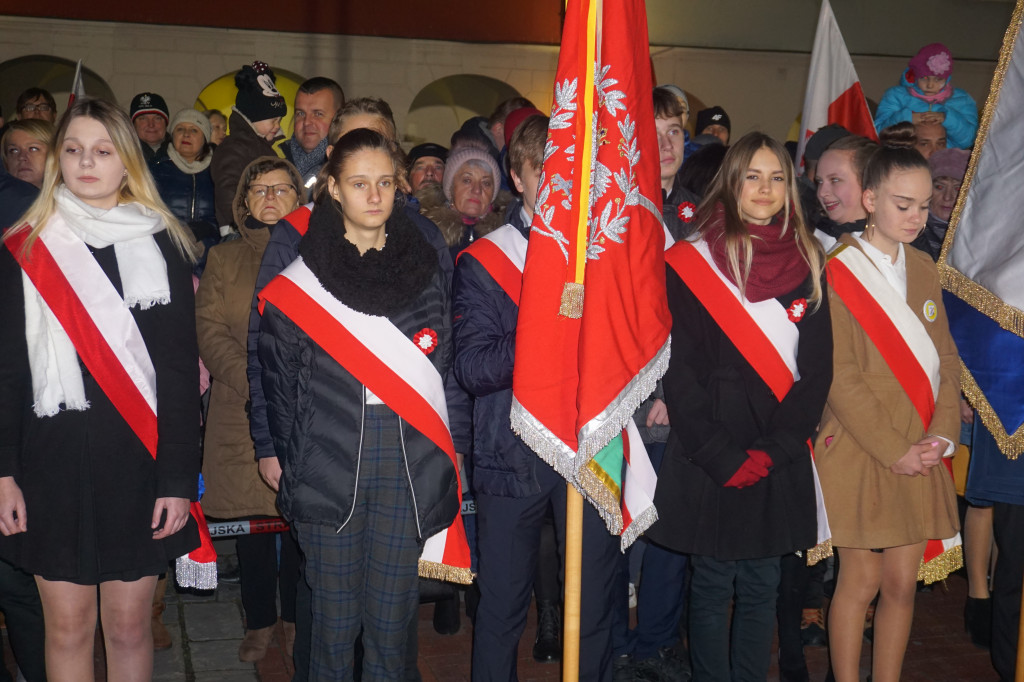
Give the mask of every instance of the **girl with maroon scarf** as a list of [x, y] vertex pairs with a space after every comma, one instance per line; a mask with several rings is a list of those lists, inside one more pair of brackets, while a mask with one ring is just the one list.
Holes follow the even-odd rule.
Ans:
[[[693, 241], [679, 242], [666, 254], [668, 299], [673, 318], [671, 362], [663, 383], [672, 428], [655, 498], [661, 520], [647, 533], [655, 542], [691, 556], [693, 571], [689, 634], [695, 680], [763, 680], [767, 678], [780, 577], [780, 557], [813, 547], [818, 542], [814, 478], [808, 440], [814, 434], [830, 386], [832, 341], [827, 299], [822, 296], [823, 251], [804, 224], [792, 164], [780, 143], [760, 133], [750, 133], [730, 148], [697, 215], [698, 229]], [[729, 605], [733, 610], [730, 642]]]

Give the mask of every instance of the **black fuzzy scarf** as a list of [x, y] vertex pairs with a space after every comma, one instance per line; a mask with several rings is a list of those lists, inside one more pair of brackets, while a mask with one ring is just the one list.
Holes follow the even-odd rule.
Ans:
[[298, 249], [306, 264], [327, 291], [348, 307], [366, 314], [386, 317], [402, 311], [415, 301], [429, 284], [438, 267], [437, 255], [418, 229], [405, 215], [402, 207], [396, 206], [386, 224], [386, 246], [380, 250], [370, 249], [361, 256], [357, 247], [346, 239], [343, 217], [340, 209], [331, 198], [313, 209], [307, 232], [300, 241]]

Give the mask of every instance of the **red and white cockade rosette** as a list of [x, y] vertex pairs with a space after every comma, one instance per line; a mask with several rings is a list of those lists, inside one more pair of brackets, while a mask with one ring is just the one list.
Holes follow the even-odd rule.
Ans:
[[[932, 340], [920, 318], [871, 262], [868, 256], [856, 248], [841, 244], [829, 257], [827, 268], [829, 284], [868, 336], [912, 402], [926, 432], [930, 426], [940, 385], [940, 358]], [[927, 584], [943, 579], [963, 565], [961, 536], [958, 532], [954, 537], [946, 539], [929, 539], [917, 577]], [[947, 457], [942, 460], [946, 472], [952, 477], [952, 461]]]
[[[456, 455], [451, 435], [443, 379], [427, 356], [437, 346], [437, 333], [429, 328], [419, 331], [412, 340], [385, 317], [368, 315], [351, 309], [326, 291], [300, 257], [284, 270], [259, 293], [261, 313], [266, 302], [273, 304], [348, 372], [409, 424], [446, 453], [459, 477]], [[467, 584], [472, 582], [469, 550], [461, 515], [457, 512], [450, 526], [426, 539], [419, 563], [419, 574], [425, 577]], [[461, 479], [458, 485], [461, 509]]]
[[[797, 352], [800, 333], [796, 323], [806, 313], [807, 301], [799, 298], [787, 309], [775, 298], [754, 303], [742, 297], [739, 290], [717, 266], [705, 241], [701, 239], [696, 241], [681, 241], [666, 252], [666, 261], [695, 295], [730, 340], [781, 402], [798, 379]], [[815, 491], [817, 526], [816, 546], [808, 549], [808, 563], [812, 564], [832, 554], [831, 536], [820, 483], [809, 441], [808, 454], [811, 462]]]
[[[157, 456], [158, 432], [155, 370], [144, 341], [127, 305], [94, 258], [83, 240], [70, 229], [57, 212], [52, 216], [27, 256], [22, 249], [30, 230], [25, 229], [7, 239], [5, 243], [72, 343], [76, 352], [101, 389], [153, 458]], [[201, 546], [177, 560], [176, 579], [181, 586], [213, 590], [217, 584], [216, 555], [199, 502], [191, 502], [189, 511], [198, 524]]]

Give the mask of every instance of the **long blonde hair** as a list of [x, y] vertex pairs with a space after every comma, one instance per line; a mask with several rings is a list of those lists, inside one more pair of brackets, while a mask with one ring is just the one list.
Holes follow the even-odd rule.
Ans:
[[767, 148], [776, 156], [783, 169], [786, 186], [782, 235], [793, 229], [798, 248], [812, 275], [812, 288], [810, 302], [816, 310], [822, 298], [821, 276], [825, 261], [823, 249], [808, 227], [802, 212], [793, 164], [786, 150], [778, 141], [760, 132], [752, 132], [745, 135], [730, 147], [698, 210], [699, 219], [697, 231], [704, 238], [714, 226], [715, 204], [720, 204], [725, 211], [722, 226], [729, 271], [743, 294], [752, 264], [753, 252], [752, 238], [740, 213], [740, 201], [745, 175], [755, 154], [762, 148]]
[[173, 216], [160, 197], [146, 163], [137, 136], [127, 115], [113, 104], [100, 99], [80, 99], [61, 118], [46, 163], [40, 194], [27, 211], [4, 236], [4, 240], [15, 234], [29, 230], [23, 249], [26, 255], [56, 209], [56, 191], [64, 182], [60, 165], [60, 155], [70, 122], [77, 117], [88, 117], [101, 123], [109, 134], [114, 147], [127, 172], [118, 192], [118, 203], [137, 203], [159, 214], [167, 228], [171, 240], [187, 260], [194, 261], [193, 247], [194, 241], [186, 228]]

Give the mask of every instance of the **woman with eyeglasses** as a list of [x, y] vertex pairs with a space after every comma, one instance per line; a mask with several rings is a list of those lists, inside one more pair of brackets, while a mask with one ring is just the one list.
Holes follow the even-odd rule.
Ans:
[[[247, 410], [249, 387], [246, 371], [246, 339], [251, 301], [259, 267], [270, 234], [279, 220], [298, 207], [302, 198], [300, 177], [291, 162], [267, 155], [250, 163], [242, 173], [233, 205], [234, 218], [242, 237], [212, 247], [196, 296], [196, 314], [200, 356], [213, 377], [205, 441], [203, 472], [206, 488], [202, 505], [207, 516], [224, 519], [253, 519], [279, 516], [275, 504], [275, 493], [260, 479], [249, 429]], [[277, 534], [258, 534], [239, 537], [236, 544], [240, 573], [242, 602], [246, 618], [246, 634], [239, 648], [239, 660], [249, 663], [263, 659], [277, 621], [276, 596], [279, 583], [286, 642], [281, 643], [289, 654], [294, 635], [295, 611], [294, 600], [298, 571], [298, 551], [290, 533], [283, 533], [280, 572], [277, 561]]]

